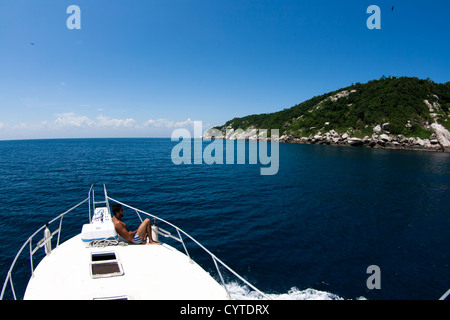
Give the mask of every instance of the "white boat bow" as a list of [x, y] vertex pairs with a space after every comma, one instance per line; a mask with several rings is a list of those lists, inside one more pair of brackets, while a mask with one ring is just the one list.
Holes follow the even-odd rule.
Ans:
[[[17, 260], [25, 248], [29, 249], [31, 275], [23, 297], [26, 300], [86, 300], [106, 299], [159, 300], [219, 300], [232, 299], [219, 267], [219, 264], [235, 277], [257, 292], [264, 298], [270, 299], [220, 260], [192, 237], [176, 226], [160, 218], [109, 197], [104, 186], [105, 201], [95, 202], [94, 190], [92, 186], [86, 199], [54, 219], [34, 233], [24, 244], [17, 254], [9, 270], [3, 286], [0, 298], [3, 299], [7, 288], [11, 290], [13, 299], [17, 299], [12, 277], [13, 271]], [[184, 253], [165, 243], [158, 245], [140, 245], [126, 244], [117, 240], [117, 235], [111, 221], [110, 200], [135, 211], [142, 222], [141, 213], [176, 230], [176, 236], [161, 228], [154, 228], [154, 237], [162, 236], [181, 243], [185, 251]], [[63, 217], [86, 202], [89, 204], [89, 223], [84, 225], [81, 233], [60, 244], [60, 239]], [[191, 258], [185, 244], [184, 238], [191, 240], [211, 257], [217, 272], [216, 278], [206, 271]], [[44, 249], [46, 254], [35, 268], [33, 256], [39, 249]], [[35, 244], [34, 238], [43, 232], [44, 238]], [[59, 227], [51, 233], [49, 229], [59, 221]], [[57, 244], [52, 249], [52, 242]]]

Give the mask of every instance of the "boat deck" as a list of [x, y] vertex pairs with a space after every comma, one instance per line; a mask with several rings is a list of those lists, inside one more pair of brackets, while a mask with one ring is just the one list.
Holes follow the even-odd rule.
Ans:
[[[110, 299], [185, 300], [193, 300], [197, 299], [208, 300], [223, 300], [229, 298], [224, 288], [203, 269], [184, 254], [167, 244], [157, 245], [143, 245], [111, 246], [100, 248], [87, 248], [83, 245], [80, 234], [63, 243], [40, 262], [28, 284], [24, 299], [32, 300], [36, 299], [41, 300], [49, 299], [56, 300]], [[96, 272], [110, 272], [101, 276]], [[115, 257], [115, 261], [109, 260]], [[96, 265], [92, 269], [91, 264]]]

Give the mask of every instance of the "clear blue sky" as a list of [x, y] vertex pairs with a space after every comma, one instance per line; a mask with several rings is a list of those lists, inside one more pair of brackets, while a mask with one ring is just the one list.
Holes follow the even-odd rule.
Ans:
[[[312, 97], [359, 82], [363, 83], [383, 76], [414, 76], [440, 82], [450, 82], [450, 0], [415, 1], [405, 0], [334, 0], [330, 1], [270, 0], [131, 0], [0, 0], [0, 139], [94, 137], [169, 137], [173, 129], [200, 120], [205, 127], [219, 125], [235, 117], [276, 111], [293, 106]], [[369, 30], [366, 25], [368, 5], [377, 4], [381, 10], [381, 30]], [[65, 24], [69, 16], [65, 11], [70, 4], [81, 8], [81, 30], [69, 30]]]

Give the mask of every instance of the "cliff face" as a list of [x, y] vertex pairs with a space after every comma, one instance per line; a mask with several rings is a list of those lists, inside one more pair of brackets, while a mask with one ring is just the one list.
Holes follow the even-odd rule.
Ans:
[[[231, 120], [221, 127], [216, 127], [222, 134], [215, 134], [216, 138], [233, 139], [265, 139], [263, 129], [268, 129], [270, 138], [270, 129], [279, 129], [279, 142], [314, 143], [388, 148], [419, 149], [442, 151], [450, 151], [450, 83], [438, 84], [431, 81], [414, 78], [383, 78], [363, 84], [356, 84], [333, 92], [318, 96], [285, 110], [269, 114], [252, 115]], [[211, 137], [211, 132], [207, 132], [203, 138]]]

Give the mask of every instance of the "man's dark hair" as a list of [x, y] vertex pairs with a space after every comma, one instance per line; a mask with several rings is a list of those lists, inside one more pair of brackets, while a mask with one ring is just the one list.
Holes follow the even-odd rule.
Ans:
[[112, 207], [112, 212], [114, 216], [116, 213], [121, 211], [122, 209], [121, 205], [119, 204], [114, 204]]

